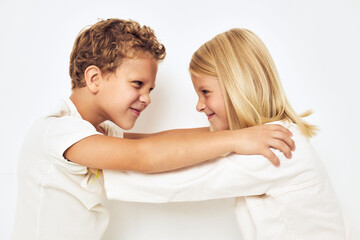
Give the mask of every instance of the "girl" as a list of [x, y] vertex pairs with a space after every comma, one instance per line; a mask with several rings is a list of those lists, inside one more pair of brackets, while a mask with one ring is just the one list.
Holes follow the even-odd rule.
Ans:
[[[301, 117], [308, 116], [310, 112], [300, 115], [296, 114], [285, 97], [274, 62], [262, 41], [251, 31], [244, 29], [232, 29], [217, 36], [200, 47], [193, 55], [189, 68], [194, 88], [199, 97], [196, 108], [207, 115], [213, 131], [240, 129], [265, 124], [281, 124], [292, 132], [296, 147], [291, 160], [286, 159], [279, 151], [274, 151], [281, 163], [281, 167], [273, 168], [263, 156], [240, 156], [231, 154], [209, 163], [175, 172], [150, 175], [144, 175], [132, 173], [117, 173], [109, 171], [104, 172], [105, 181], [108, 197], [119, 200], [152, 202], [191, 201], [228, 197], [237, 197], [235, 211], [243, 239], [352, 239], [350, 226], [345, 217], [331, 185], [325, 169], [308, 140], [316, 131], [316, 127], [304, 121]], [[116, 182], [122, 182], [121, 188], [117, 189]]]

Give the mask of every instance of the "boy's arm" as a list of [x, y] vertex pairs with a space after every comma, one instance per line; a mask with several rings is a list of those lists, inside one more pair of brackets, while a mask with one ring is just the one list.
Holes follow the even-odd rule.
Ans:
[[200, 128], [182, 129], [174, 129], [160, 132], [154, 133], [133, 133], [125, 132], [124, 134], [124, 138], [129, 139], [139, 139], [149, 137], [162, 135], [166, 134], [170, 134], [189, 133], [207, 132], [211, 131], [209, 127], [202, 127], [204, 128]]
[[229, 131], [207, 132], [172, 134], [165, 134], [136, 140], [132, 139], [124, 139], [113, 137], [99, 135], [95, 135], [84, 138], [67, 149], [64, 154], [65, 158], [73, 162], [92, 168], [127, 170], [148, 173], [162, 172], [176, 169], [188, 166], [211, 159], [223, 154], [231, 152], [244, 155], [251, 154], [259, 154], [264, 156], [278, 166], [279, 161], [275, 154], [269, 149], [270, 147], [281, 150], [287, 157], [291, 157], [291, 149], [294, 149], [294, 143], [291, 138], [291, 132], [285, 128], [279, 125], [266, 125], [237, 130]]

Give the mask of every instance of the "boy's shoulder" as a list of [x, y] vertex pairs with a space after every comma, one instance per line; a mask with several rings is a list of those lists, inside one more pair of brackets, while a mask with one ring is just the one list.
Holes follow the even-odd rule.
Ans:
[[28, 132], [24, 140], [22, 150], [22, 156], [26, 156], [23, 158], [28, 158], [31, 156], [36, 156], [39, 158], [46, 159], [61, 160], [55, 162], [64, 162], [63, 154], [68, 148], [77, 142], [85, 138], [93, 135], [100, 134], [91, 123], [81, 118], [80, 114], [74, 110], [75, 106], [71, 106], [65, 99], [52, 111], [39, 119], [35, 122]]
[[81, 132], [85, 132], [95, 134], [101, 133], [108, 136], [119, 137], [123, 138], [123, 130], [118, 126], [114, 123], [110, 121], [106, 121], [100, 124], [101, 131], [99, 131], [89, 122], [83, 119], [77, 109], [73, 102], [68, 98], [60, 101], [56, 108], [37, 121], [36, 125], [38, 130], [45, 132], [45, 135], [62, 135], [60, 134], [72, 135], [72, 133]]
[[64, 130], [72, 128], [73, 125], [77, 126], [82, 125], [86, 125], [91, 128], [96, 129], [87, 121], [82, 119], [81, 115], [78, 112], [75, 106], [70, 99], [62, 99], [53, 109], [37, 120], [35, 122], [32, 126], [30, 130], [31, 131], [43, 132], [45, 133], [54, 128], [57, 130]]
[[32, 126], [28, 132], [27, 136], [25, 137], [25, 141], [36, 142], [48, 145], [49, 143], [61, 145], [61, 141], [66, 142], [70, 139], [80, 139], [90, 135], [99, 134], [91, 123], [83, 119], [76, 109], [75, 105], [73, 105], [70, 99], [61, 100], [61, 101], [53, 110], [37, 120]]
[[62, 100], [53, 111], [46, 115], [43, 119], [44, 125], [47, 125], [47, 135], [73, 135], [73, 133], [78, 133], [82, 132], [93, 133], [93, 134], [98, 133], [93, 125], [89, 122], [83, 119], [73, 103], [69, 98]]
[[68, 117], [72, 115], [70, 115], [70, 110], [67, 105], [65, 100], [61, 100], [56, 106], [56, 107], [52, 109], [36, 120], [35, 121], [31, 126], [29, 130], [27, 135], [31, 134], [33, 132], [38, 132], [36, 133], [44, 132], [47, 130], [48, 126], [52, 124], [52, 122], [53, 122], [64, 117]]
[[64, 99], [60, 100], [56, 107], [49, 112], [44, 116], [45, 120], [47, 118], [57, 118], [71, 116], [77, 118], [81, 118], [81, 116], [78, 112], [75, 106], [69, 98]]

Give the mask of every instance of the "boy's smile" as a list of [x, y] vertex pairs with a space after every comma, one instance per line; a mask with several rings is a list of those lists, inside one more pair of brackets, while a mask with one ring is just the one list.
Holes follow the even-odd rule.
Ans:
[[215, 130], [228, 130], [229, 128], [228, 120], [227, 116], [225, 103], [220, 84], [218, 79], [209, 77], [197, 77], [191, 74], [191, 76], [195, 91], [198, 93], [199, 99], [196, 107], [197, 111], [202, 112], [206, 114], [211, 125]]

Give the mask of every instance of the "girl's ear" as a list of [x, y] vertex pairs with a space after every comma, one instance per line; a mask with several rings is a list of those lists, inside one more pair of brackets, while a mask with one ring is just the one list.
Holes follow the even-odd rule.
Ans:
[[89, 90], [94, 94], [95, 94], [99, 91], [99, 87], [101, 79], [101, 71], [97, 66], [93, 65], [90, 66], [85, 69], [84, 74], [84, 76], [86, 84]]

